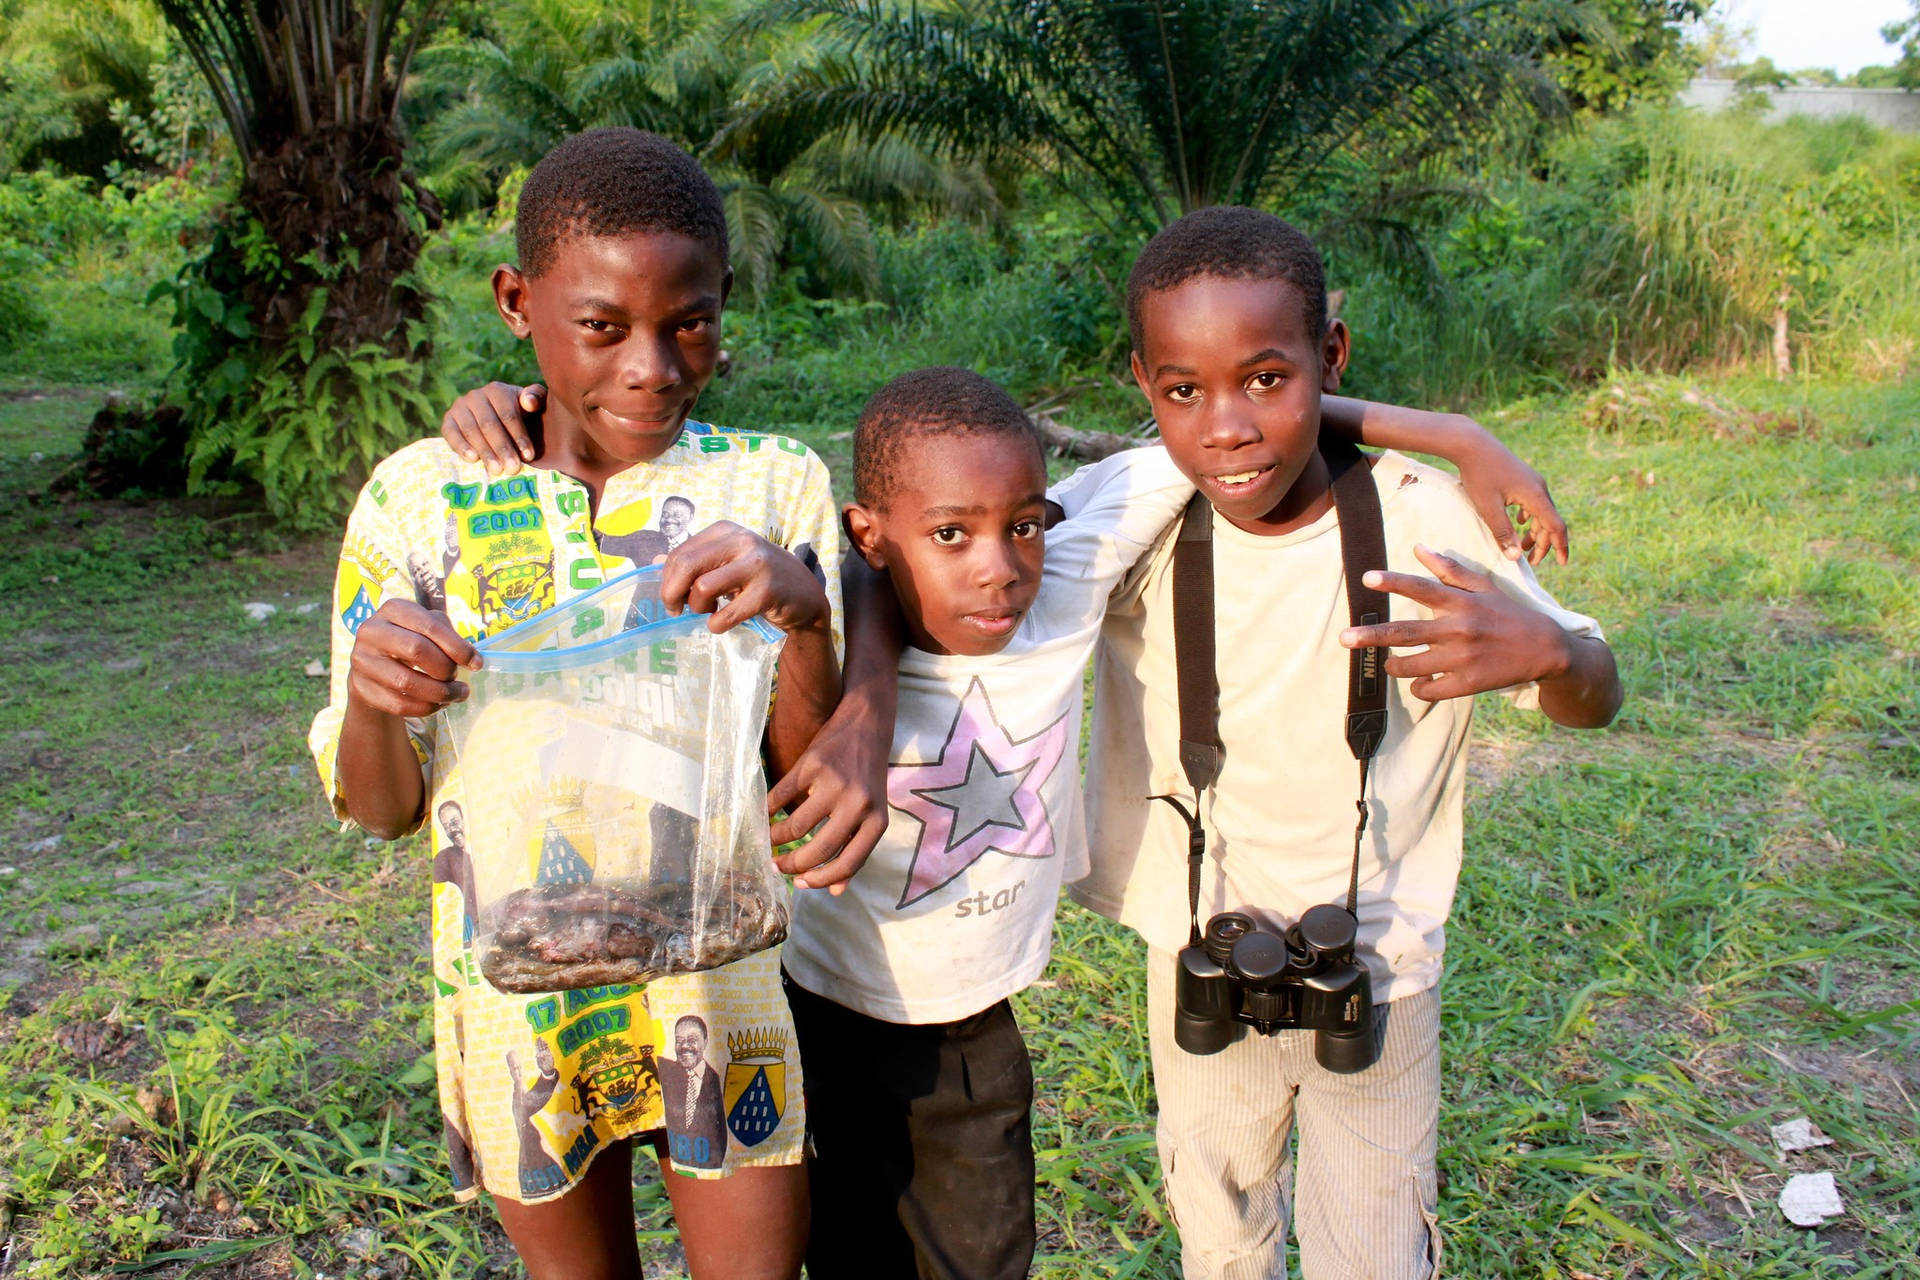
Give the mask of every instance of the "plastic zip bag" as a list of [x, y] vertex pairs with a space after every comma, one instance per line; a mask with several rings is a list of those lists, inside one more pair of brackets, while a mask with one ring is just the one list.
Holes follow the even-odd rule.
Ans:
[[787, 889], [771, 859], [760, 748], [781, 633], [758, 618], [714, 636], [699, 613], [670, 617], [659, 599], [659, 567], [634, 570], [480, 643], [485, 667], [466, 677], [471, 695], [442, 713], [461, 772], [477, 913], [473, 943], [483, 975], [501, 992], [526, 993], [644, 982], [659, 976], [714, 968], [768, 948], [787, 936]]

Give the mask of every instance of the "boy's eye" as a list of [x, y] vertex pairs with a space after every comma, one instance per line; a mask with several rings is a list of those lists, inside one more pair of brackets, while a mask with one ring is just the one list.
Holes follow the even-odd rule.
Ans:
[[616, 326], [612, 322], [593, 318], [580, 320], [580, 324], [590, 332], [597, 334], [602, 334], [612, 332]]
[[1263, 371], [1253, 375], [1249, 380], [1249, 384], [1257, 389], [1266, 390], [1277, 388], [1284, 380], [1279, 373], [1271, 371]]
[[710, 334], [716, 325], [712, 317], [693, 317], [682, 321], [679, 327], [680, 331], [694, 337], [704, 337]]
[[1040, 522], [1033, 520], [1024, 520], [1017, 523], [1013, 528], [1013, 533], [1016, 538], [1026, 539], [1039, 536], [1042, 530]]
[[957, 527], [948, 526], [934, 530], [931, 536], [937, 544], [947, 546], [957, 545], [964, 540], [965, 534], [963, 530]]
[[1170, 386], [1165, 393], [1167, 398], [1176, 402], [1184, 402], [1193, 398], [1197, 393], [1197, 388], [1192, 384], [1181, 383]]

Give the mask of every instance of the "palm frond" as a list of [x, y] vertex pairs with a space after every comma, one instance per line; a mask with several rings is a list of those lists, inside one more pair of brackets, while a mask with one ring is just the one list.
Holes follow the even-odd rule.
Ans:
[[875, 239], [865, 209], [858, 200], [842, 194], [785, 183], [776, 193], [791, 222], [801, 230], [819, 265], [832, 284], [844, 292], [871, 293], [878, 283], [878, 260]]
[[721, 185], [737, 288], [750, 300], [764, 296], [772, 280], [786, 242], [785, 225], [780, 199], [766, 186], [744, 179]]

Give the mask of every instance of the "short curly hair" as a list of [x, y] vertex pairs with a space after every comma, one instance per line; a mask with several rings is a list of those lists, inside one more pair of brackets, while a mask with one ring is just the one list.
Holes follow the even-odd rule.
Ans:
[[862, 504], [884, 510], [898, 477], [910, 445], [937, 436], [1010, 436], [1028, 442], [1040, 455], [1040, 440], [1029, 417], [1011, 395], [991, 380], [966, 368], [944, 366], [919, 369], [900, 375], [875, 392], [862, 409], [853, 437], [855, 499]]
[[659, 135], [628, 127], [607, 127], [585, 131], [564, 140], [543, 157], [524, 183], [517, 206], [515, 240], [521, 272], [537, 278], [553, 266], [560, 242], [568, 238], [666, 232], [679, 233], [711, 247], [725, 264], [729, 258], [729, 241], [722, 199], [712, 180], [686, 151]]
[[1302, 296], [1308, 333], [1315, 342], [1324, 336], [1328, 322], [1325, 274], [1320, 255], [1309, 236], [1272, 214], [1241, 206], [1214, 206], [1191, 212], [1160, 230], [1141, 251], [1128, 276], [1126, 302], [1131, 341], [1136, 353], [1143, 349], [1141, 309], [1147, 296], [1175, 288], [1200, 275], [1227, 279], [1283, 281], [1293, 285]]

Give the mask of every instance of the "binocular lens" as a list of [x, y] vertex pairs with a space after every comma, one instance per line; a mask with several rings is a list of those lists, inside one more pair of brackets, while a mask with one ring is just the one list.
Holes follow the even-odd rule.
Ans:
[[1296, 927], [1300, 943], [1313, 953], [1344, 953], [1354, 945], [1358, 923], [1354, 916], [1341, 907], [1329, 904], [1322, 904], [1309, 909], [1301, 918]]
[[1323, 1030], [1316, 1033], [1314, 1048], [1316, 1060], [1327, 1071], [1342, 1074], [1354, 1074], [1365, 1070], [1374, 1064], [1380, 1053], [1380, 1038], [1370, 1018], [1366, 1027], [1351, 1033], [1337, 1033]]
[[1224, 912], [1217, 915], [1209, 922], [1203, 942], [1204, 949], [1217, 965], [1226, 966], [1236, 941], [1242, 937], [1255, 931], [1256, 925], [1251, 917], [1239, 912]]

